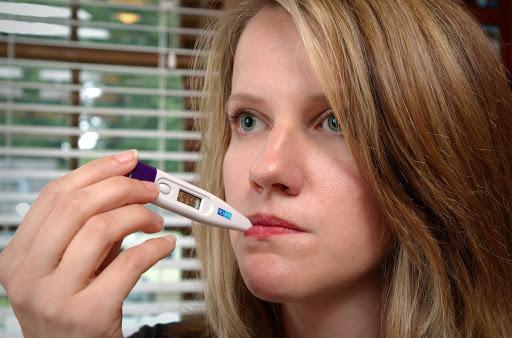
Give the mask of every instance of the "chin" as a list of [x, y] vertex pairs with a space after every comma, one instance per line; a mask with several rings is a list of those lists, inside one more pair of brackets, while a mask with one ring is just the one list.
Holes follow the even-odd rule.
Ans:
[[285, 264], [274, 257], [273, 259], [267, 255], [260, 255], [265, 257], [246, 257], [243, 262], [239, 262], [240, 271], [245, 284], [251, 293], [258, 298], [270, 302], [281, 303], [292, 302], [302, 298], [308, 292], [303, 289], [304, 283], [297, 283], [297, 280], [304, 280], [303, 276], [299, 276], [296, 272], [299, 270], [288, 264]]

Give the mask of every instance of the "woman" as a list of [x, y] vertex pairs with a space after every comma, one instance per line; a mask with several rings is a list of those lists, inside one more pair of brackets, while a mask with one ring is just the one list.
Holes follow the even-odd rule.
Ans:
[[[286, 335], [292, 337], [322, 336], [457, 337], [511, 337], [511, 242], [511, 147], [507, 140], [512, 133], [511, 98], [505, 75], [480, 27], [454, 3], [449, 1], [244, 1], [221, 17], [214, 40], [203, 48], [216, 51], [208, 59], [205, 89], [211, 94], [202, 109], [213, 113], [202, 127], [204, 143], [212, 150], [205, 152], [200, 173], [205, 188], [225, 197], [228, 202], [249, 215], [256, 211], [271, 212], [304, 228], [306, 234], [270, 238], [261, 242], [234, 232], [229, 240], [226, 232], [211, 228], [197, 227], [198, 253], [205, 267], [207, 319], [219, 337], [233, 337]], [[341, 126], [340, 139], [311, 131], [310, 117], [323, 111], [333, 112], [317, 125], [330, 132]], [[307, 100], [308, 94], [324, 93], [326, 102]], [[259, 102], [247, 97], [240, 99], [239, 91], [259, 97]], [[235, 121], [230, 133], [223, 114]]]
[[[251, 219], [254, 228], [242, 233], [197, 225], [194, 230], [205, 283], [205, 319], [196, 333], [190, 323], [143, 328], [137, 336], [206, 334], [217, 337], [511, 337], [511, 242], [512, 149], [507, 137], [512, 134], [511, 98], [505, 74], [482, 30], [459, 6], [446, 0], [343, 1], [239, 1], [221, 15], [213, 27], [218, 33], [201, 45], [209, 51], [203, 88], [208, 94], [200, 105], [209, 115], [200, 125], [202, 136], [201, 186], [220, 196]], [[123, 166], [111, 158], [96, 161], [49, 185], [31, 209], [11, 244], [0, 256], [0, 281], [5, 285], [26, 336], [87, 336], [120, 336], [121, 303], [141, 273], [172, 249], [172, 241], [158, 239], [105, 259], [112, 245], [134, 230], [158, 231], [162, 223], [139, 206], [155, 197], [155, 189], [121, 177], [132, 169], [136, 161], [132, 155]], [[92, 194], [108, 190], [104, 199], [93, 202]], [[122, 197], [113, 187], [124, 184]], [[85, 208], [76, 202], [91, 199]], [[95, 313], [94, 326], [87, 314]]]

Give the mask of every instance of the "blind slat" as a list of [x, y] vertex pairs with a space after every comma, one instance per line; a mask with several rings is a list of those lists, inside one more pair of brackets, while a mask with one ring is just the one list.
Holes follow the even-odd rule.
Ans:
[[[189, 280], [187, 281], [175, 281], [171, 283], [162, 283], [142, 282], [138, 282], [133, 289], [133, 293], [154, 292], [177, 293], [182, 293], [187, 292], [191, 293], [196, 292], [202, 292], [202, 282], [195, 280]], [[6, 292], [4, 288], [0, 286], [0, 296], [5, 296]], [[171, 262], [174, 261], [170, 259], [167, 261]]]
[[0, 103], [0, 109], [3, 109], [13, 111], [27, 111], [51, 113], [72, 114], [82, 113], [91, 115], [128, 116], [164, 117], [177, 118], [197, 118], [201, 116], [200, 113], [192, 111], [172, 111], [145, 109], [115, 108], [89, 107], [60, 105], [40, 104], [10, 103]]
[[[126, 315], [157, 314], [168, 312], [195, 313], [204, 311], [204, 303], [200, 301], [177, 301], [175, 302], [157, 302], [139, 303], [135, 304], [127, 303], [123, 305], [123, 314]], [[12, 309], [8, 308], [0, 308], [0, 317], [5, 318], [14, 316]]]
[[171, 54], [188, 56], [205, 55], [205, 51], [198, 51], [193, 49], [183, 48], [156, 47], [148, 46], [127, 45], [103, 43], [89, 42], [82, 41], [80, 42], [65, 40], [37, 39], [22, 37], [14, 35], [9, 38], [0, 36], [0, 42], [9, 43], [14, 45], [17, 43], [22, 43], [47, 46], [74, 47], [81, 47], [102, 50], [122, 50], [128, 52], [150, 52], [164, 54], [170, 53]]
[[45, 68], [43, 67], [66, 69], [74, 69], [106, 72], [113, 73], [127, 73], [132, 75], [136, 74], [145, 75], [164, 75], [187, 76], [204, 76], [204, 71], [193, 70], [189, 69], [178, 69], [160, 68], [137, 66], [127, 66], [115, 65], [97, 64], [73, 62], [24, 59], [16, 59], [0, 58], [0, 65], [11, 66], [17, 66], [36, 67]]
[[173, 131], [151, 130], [138, 130], [122, 128], [116, 129], [84, 129], [69, 127], [53, 127], [41, 126], [19, 125], [12, 125], [8, 126], [0, 125], [0, 132], [12, 134], [43, 135], [63, 136], [80, 135], [84, 134], [86, 132], [95, 132], [101, 137], [133, 137], [150, 139], [151, 138], [158, 138], [180, 140], [199, 140], [201, 135], [197, 132], [187, 131]]
[[[55, 18], [47, 17], [45, 19], [45, 23], [57, 24], [71, 26], [101, 28], [112, 29], [123, 31], [130, 31], [139, 32], [141, 31], [155, 33], [170, 33], [184, 35], [189, 35], [198, 36], [208, 34], [208, 32], [202, 29], [197, 29], [181, 27], [134, 24], [128, 25], [121, 23], [104, 22], [100, 21], [76, 20], [65, 18]], [[0, 18], [14, 20], [20, 23], [37, 23], [41, 22], [41, 17], [36, 17], [21, 15], [5, 14], [0, 11]]]
[[196, 7], [185, 7], [179, 6], [171, 0], [161, 1], [158, 5], [154, 5], [139, 3], [138, 4], [131, 2], [124, 3], [120, 1], [118, 2], [109, 2], [89, 0], [47, 0], [45, 5], [62, 5], [69, 8], [72, 5], [82, 5], [103, 8], [126, 9], [130, 9], [140, 11], [148, 11], [157, 12], [166, 11], [170, 13], [195, 15], [200, 16], [217, 16], [220, 11], [215, 9]]
[[170, 283], [164, 283], [142, 282], [138, 282], [135, 286], [133, 290], [134, 293], [147, 292], [166, 292], [170, 293], [195, 292], [200, 292], [202, 289], [202, 281], [194, 280], [189, 280], [187, 281], [177, 281]]
[[[100, 89], [102, 92], [109, 93], [125, 94], [150, 95], [159, 95], [179, 97], [194, 97], [201, 96], [202, 92], [187, 90], [179, 90], [171, 89], [165, 90], [158, 88], [123, 87], [107, 86], [95, 86], [94, 88]], [[77, 85], [57, 83], [26, 82], [16, 81], [0, 81], [0, 86], [23, 89], [45, 89], [55, 91], [80, 91], [86, 88], [82, 85]]]
[[[79, 150], [73, 149], [62, 151], [64, 150], [49, 148], [9, 147], [0, 147], [0, 155], [11, 156], [37, 157], [70, 158], [96, 158], [114, 155], [119, 151], [105, 150]], [[139, 151], [139, 159], [144, 160], [158, 160], [181, 161], [187, 161], [194, 162], [199, 160], [200, 156], [197, 152], [173, 152], [169, 151], [165, 152], [153, 151]]]
[[[189, 280], [187, 281], [175, 281], [171, 283], [163, 283], [141, 282], [137, 283], [132, 290], [133, 293], [152, 293], [156, 292], [167, 293], [187, 293], [202, 292], [202, 282], [195, 280]], [[174, 265], [180, 265], [179, 260], [168, 259], [160, 262], [157, 265], [165, 262], [168, 265], [167, 268], [174, 267], [172, 262], [177, 262]], [[6, 290], [0, 285], [0, 296], [6, 296]], [[158, 269], [157, 266], [153, 267]]]
[[195, 313], [204, 311], [204, 302], [200, 301], [183, 301], [179, 302], [153, 302], [132, 304], [130, 303], [125, 303], [123, 306], [123, 314], [127, 315], [146, 314], [158, 314], [168, 312], [173, 312], [178, 311], [182, 313]]

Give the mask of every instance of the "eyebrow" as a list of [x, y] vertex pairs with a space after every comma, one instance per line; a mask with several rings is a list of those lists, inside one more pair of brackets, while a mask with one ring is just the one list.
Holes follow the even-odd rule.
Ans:
[[226, 101], [226, 107], [232, 101], [247, 101], [255, 103], [264, 103], [265, 101], [263, 98], [247, 93], [240, 92], [240, 93], [231, 94]]
[[[249, 93], [241, 92], [236, 92], [230, 95], [226, 101], [225, 106], [227, 107], [231, 101], [245, 101], [250, 102], [256, 104], [261, 104], [265, 103], [265, 99], [261, 97]], [[328, 104], [326, 96], [322, 93], [315, 94], [307, 95], [304, 100], [306, 102], [320, 102]]]

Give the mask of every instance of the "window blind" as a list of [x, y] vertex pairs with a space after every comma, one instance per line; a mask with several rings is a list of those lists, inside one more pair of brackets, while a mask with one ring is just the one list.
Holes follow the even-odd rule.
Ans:
[[[199, 27], [216, 15], [220, 6], [214, 2], [147, 0], [98, 1], [86, 0], [29, 0], [25, 1], [0, 1], [0, 251], [8, 244], [26, 212], [47, 183], [94, 159], [132, 148], [138, 149], [141, 160], [190, 182], [198, 180], [192, 170], [199, 157], [195, 150], [201, 135], [191, 130], [192, 122], [200, 113], [190, 110], [190, 99], [201, 94], [187, 89], [186, 82], [203, 73], [188, 69], [190, 58], [199, 53], [192, 48], [195, 37], [206, 33]], [[165, 220], [164, 232], [177, 236], [176, 250], [142, 276], [124, 304], [123, 330], [126, 336], [143, 325], [178, 320], [183, 316], [203, 310], [203, 303], [194, 296], [201, 295], [202, 283], [197, 278], [199, 264], [193, 255], [194, 241], [190, 234], [190, 220], [148, 204], [148, 208], [161, 214]], [[4, 291], [0, 286], [0, 335], [15, 336], [22, 334]], [[125, 249], [155, 235], [136, 233], [127, 237], [121, 246]]]

